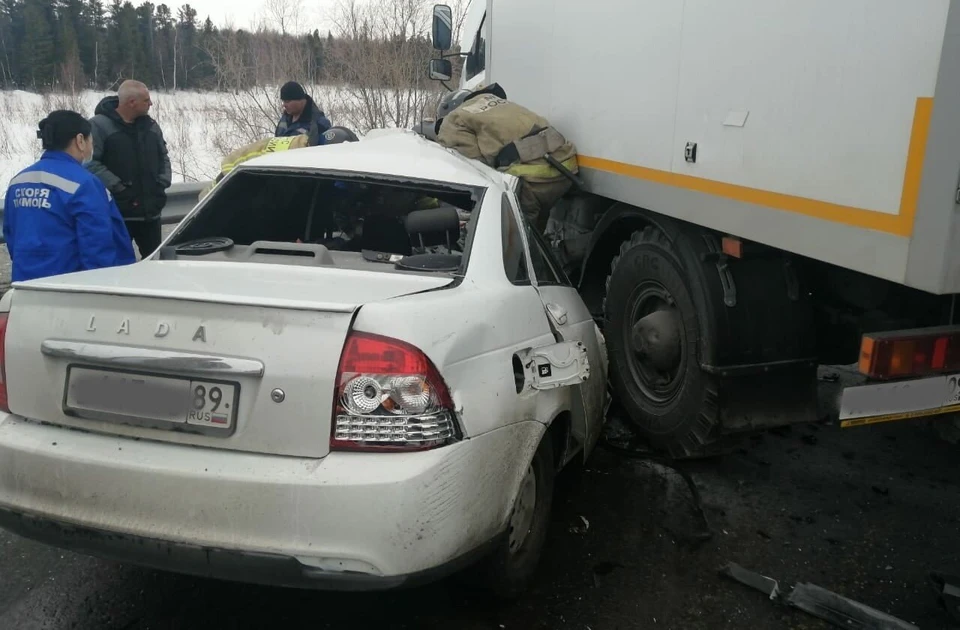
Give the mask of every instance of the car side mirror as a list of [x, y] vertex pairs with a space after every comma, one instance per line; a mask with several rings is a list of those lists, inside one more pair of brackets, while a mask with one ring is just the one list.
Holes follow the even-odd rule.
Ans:
[[435, 5], [433, 11], [432, 33], [433, 47], [440, 51], [448, 51], [452, 46], [452, 39], [453, 17], [451, 8], [447, 5]]
[[433, 80], [442, 81], [450, 81], [453, 73], [451, 60], [445, 59], [431, 59], [429, 66], [429, 78]]

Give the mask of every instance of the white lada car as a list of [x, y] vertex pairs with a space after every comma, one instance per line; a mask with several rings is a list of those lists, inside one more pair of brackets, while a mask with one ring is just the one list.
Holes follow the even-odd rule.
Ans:
[[583, 302], [517, 208], [514, 180], [405, 131], [382, 131], [357, 142], [278, 153], [247, 162], [218, 184], [149, 258], [131, 266], [78, 273], [17, 284], [1, 300], [0, 526], [24, 536], [93, 555], [184, 573], [287, 586], [338, 589], [381, 589], [431, 580], [472, 564], [502, 596], [518, 595], [535, 570], [549, 520], [554, 474], [565, 465], [590, 455], [602, 426], [606, 400], [606, 357], [602, 337]]

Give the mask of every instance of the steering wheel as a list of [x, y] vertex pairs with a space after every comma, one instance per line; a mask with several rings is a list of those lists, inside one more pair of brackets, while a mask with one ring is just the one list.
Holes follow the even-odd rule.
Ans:
[[187, 256], [196, 256], [209, 254], [223, 251], [231, 249], [234, 245], [234, 241], [227, 237], [212, 237], [206, 238], [198, 239], [184, 243], [175, 247], [176, 254]]

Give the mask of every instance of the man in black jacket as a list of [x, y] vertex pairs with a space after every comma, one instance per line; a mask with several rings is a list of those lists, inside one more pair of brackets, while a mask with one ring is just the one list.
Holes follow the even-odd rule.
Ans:
[[290, 81], [282, 86], [280, 93], [283, 111], [275, 132], [275, 137], [284, 137], [305, 134], [309, 135], [309, 146], [317, 146], [320, 142], [320, 137], [331, 128], [332, 124], [317, 103], [306, 93], [304, 88], [298, 82]]
[[166, 143], [159, 125], [147, 114], [152, 104], [148, 89], [142, 82], [129, 80], [120, 85], [117, 95], [102, 99], [95, 110], [95, 116], [91, 119], [94, 148], [92, 159], [87, 166], [104, 184], [114, 197], [129, 231], [139, 250], [141, 257], [146, 257], [158, 248], [162, 240], [160, 214], [166, 203], [166, 189], [171, 185], [171, 167]]

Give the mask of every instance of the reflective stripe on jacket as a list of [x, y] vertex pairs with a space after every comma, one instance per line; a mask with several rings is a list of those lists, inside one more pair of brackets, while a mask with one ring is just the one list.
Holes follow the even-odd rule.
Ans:
[[214, 181], [201, 191], [199, 200], [204, 199], [218, 182], [241, 163], [266, 154], [287, 150], [309, 147], [309, 138], [306, 134], [294, 136], [266, 138], [243, 146], [226, 155], [221, 162], [221, 171]]
[[277, 137], [262, 140], [240, 147], [229, 154], [221, 161], [221, 174], [224, 176], [235, 168], [239, 164], [259, 156], [290, 149], [305, 148], [309, 143], [309, 138], [305, 135], [296, 135], [298, 136]]
[[115, 202], [101, 181], [68, 153], [56, 151], [46, 151], [39, 161], [21, 172], [11, 180], [5, 195], [3, 223], [3, 231], [12, 263], [12, 278], [14, 282], [80, 271], [133, 263], [136, 259], [129, 234]]

